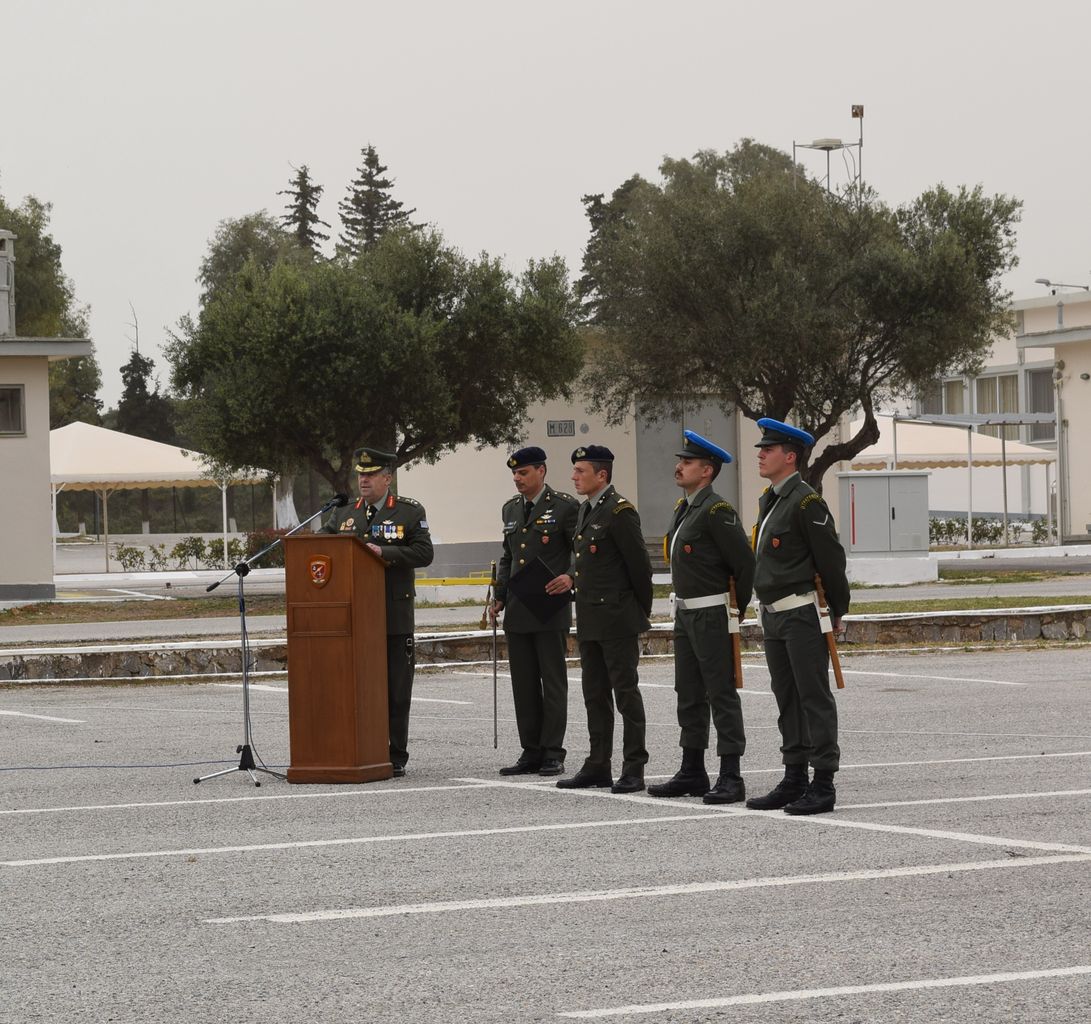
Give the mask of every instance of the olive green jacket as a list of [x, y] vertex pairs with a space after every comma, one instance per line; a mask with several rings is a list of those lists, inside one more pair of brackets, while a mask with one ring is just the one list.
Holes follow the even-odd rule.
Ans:
[[849, 585], [846, 574], [846, 556], [839, 539], [832, 515], [821, 496], [796, 473], [784, 481], [780, 496], [770, 487], [759, 498], [759, 520], [755, 528], [756, 564], [754, 588], [760, 602], [770, 603], [790, 595], [803, 594], [815, 589], [814, 577], [817, 573], [821, 577], [832, 617], [840, 618], [847, 612], [850, 601]]
[[665, 545], [669, 560], [673, 589], [680, 598], [691, 598], [728, 593], [729, 578], [734, 577], [738, 607], [744, 611], [752, 595], [755, 560], [748, 537], [742, 527], [736, 509], [709, 487], [705, 487], [694, 495], [688, 510], [683, 510], [687, 499], [681, 498], [676, 506], [674, 518], [665, 538]]
[[533, 518], [527, 522], [524, 496], [516, 494], [502, 508], [503, 538], [503, 551], [498, 567], [495, 599], [504, 603], [503, 627], [506, 631], [526, 633], [570, 630], [572, 617], [570, 600], [544, 623], [528, 610], [518, 596], [508, 590], [509, 579], [538, 557], [557, 575], [569, 572], [572, 555], [572, 545], [579, 504], [574, 497], [554, 490], [547, 485], [535, 504]]
[[639, 516], [634, 506], [615, 491], [612, 485], [605, 490], [593, 512], [577, 525], [572, 566], [577, 618], [577, 636], [580, 641], [601, 641], [633, 636], [648, 629], [652, 604], [651, 563], [643, 537]]
[[377, 508], [371, 523], [367, 523], [366, 504], [362, 498], [334, 511], [320, 533], [353, 533], [366, 543], [374, 543], [380, 547], [386, 568], [385, 578], [387, 635], [412, 634], [414, 626], [415, 569], [431, 564], [434, 554], [424, 507], [414, 499], [388, 493], [381, 507]]

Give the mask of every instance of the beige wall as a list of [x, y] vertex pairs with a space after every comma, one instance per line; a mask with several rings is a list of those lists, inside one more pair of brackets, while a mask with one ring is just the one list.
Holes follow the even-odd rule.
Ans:
[[[398, 491], [421, 502], [425, 507], [432, 538], [438, 544], [499, 541], [501, 534], [501, 505], [515, 493], [506, 460], [511, 450], [491, 448], [479, 450], [467, 444], [432, 465], [420, 463], [398, 472]], [[591, 444], [607, 445], [615, 455], [614, 485], [623, 495], [636, 497], [636, 442], [631, 423], [619, 428], [607, 427], [601, 417], [594, 416], [582, 407], [561, 401], [531, 407], [523, 444], [541, 446], [547, 454], [547, 481], [554, 488], [571, 494], [571, 453], [577, 446]], [[575, 437], [546, 437], [547, 420], [574, 420]]]
[[[1069, 513], [1068, 530], [1071, 537], [1087, 536], [1091, 517], [1091, 461], [1087, 453], [1087, 440], [1091, 435], [1091, 342], [1080, 344], [1067, 344], [1058, 346], [1056, 352], [1058, 358], [1064, 361], [1060, 390], [1067, 456], [1068, 505]], [[1081, 374], [1088, 374], [1089, 380], [1081, 380]]]
[[26, 436], [0, 436], [0, 594], [15, 586], [53, 586], [49, 457], [48, 364], [46, 357], [10, 357], [0, 352], [0, 384], [23, 384], [25, 389]]

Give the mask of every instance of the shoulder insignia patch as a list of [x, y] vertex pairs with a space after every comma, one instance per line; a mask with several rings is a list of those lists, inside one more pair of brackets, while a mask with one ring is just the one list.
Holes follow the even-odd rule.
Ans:
[[562, 500], [574, 503], [578, 503], [578, 499], [564, 492], [557, 491], [553, 491], [553, 494], [558, 498]]
[[822, 502], [822, 496], [816, 492], [812, 492], [803, 498], [800, 504], [800, 510], [804, 510], [811, 504], [817, 501]]
[[412, 498], [401, 495], [397, 495], [397, 500], [415, 507], [420, 507], [420, 503], [416, 500]]
[[728, 501], [719, 501], [714, 503], [709, 510], [709, 514], [715, 513], [718, 510], [722, 510], [733, 513], [735, 512], [733, 507]]
[[630, 509], [635, 511], [635, 507], [630, 502], [625, 499], [621, 499], [612, 510], [613, 514], [616, 515], [625, 510]]

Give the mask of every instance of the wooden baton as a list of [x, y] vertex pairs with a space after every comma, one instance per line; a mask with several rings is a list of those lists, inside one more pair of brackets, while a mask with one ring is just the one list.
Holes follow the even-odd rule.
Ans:
[[834, 672], [837, 688], [842, 689], [845, 685], [837, 645], [832, 626], [833, 626], [832, 616], [829, 608], [820, 576], [816, 574], [814, 578], [819, 605], [819, 616], [826, 615], [830, 620], [830, 630], [825, 633], [828, 648]]
[[736, 620], [737, 630], [731, 634], [735, 683], [737, 689], [743, 689], [743, 682], [741, 652], [741, 612], [738, 606], [734, 576], [729, 578], [729, 606], [728, 610], [729, 620], [734, 612]]

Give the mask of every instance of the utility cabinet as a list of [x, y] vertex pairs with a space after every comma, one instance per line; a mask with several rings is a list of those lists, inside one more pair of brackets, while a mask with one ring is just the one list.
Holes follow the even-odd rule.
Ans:
[[929, 472], [924, 471], [865, 471], [838, 474], [840, 506], [840, 538], [848, 554], [881, 554], [916, 555], [927, 554], [929, 547], [928, 484]]

